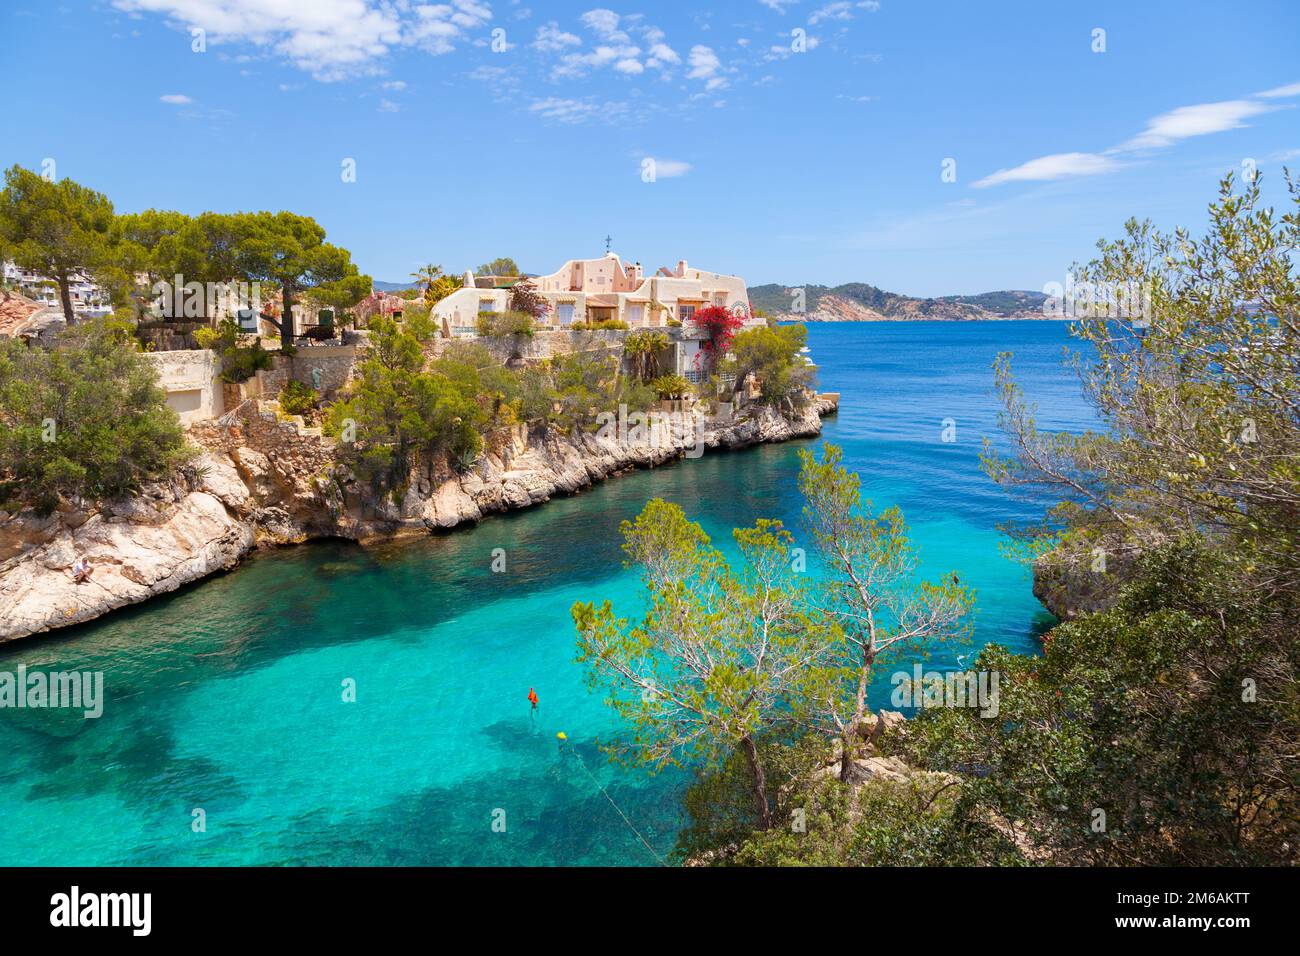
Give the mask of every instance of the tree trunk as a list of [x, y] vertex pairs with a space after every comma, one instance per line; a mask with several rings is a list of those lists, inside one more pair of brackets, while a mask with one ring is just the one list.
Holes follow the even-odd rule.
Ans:
[[[855, 708], [842, 737], [842, 750], [840, 780], [845, 783], [850, 782], [859, 729], [869, 712], [866, 703], [868, 684], [875, 656], [868, 650], [864, 650], [863, 660], [859, 673], [859, 678], [855, 698]], [[874, 644], [874, 618], [868, 621], [872, 631]]]
[[69, 276], [66, 272], [61, 272], [57, 277], [57, 282], [59, 289], [62, 310], [68, 326], [73, 326], [76, 321], [72, 305]]
[[764, 830], [771, 828], [772, 816], [768, 800], [766, 776], [754, 740], [749, 736], [744, 736], [741, 741], [742, 749], [747, 759], [754, 777], [754, 794], [756, 815], [759, 829]]
[[280, 326], [281, 352], [287, 354], [292, 347], [295, 334], [295, 325], [292, 311], [293, 303], [293, 293], [289, 286], [285, 285], [282, 288], [282, 312]]
[[853, 758], [855, 750], [852, 743], [858, 732], [858, 723], [856, 717], [850, 719], [843, 731], [841, 741], [841, 768], [839, 778], [842, 783], [851, 783], [851, 773], [853, 765]]

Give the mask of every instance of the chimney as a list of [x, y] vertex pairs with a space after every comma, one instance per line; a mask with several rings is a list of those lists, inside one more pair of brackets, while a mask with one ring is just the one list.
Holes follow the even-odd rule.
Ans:
[[680, 259], [677, 264], [676, 276], [681, 277], [685, 277], [687, 266], [687, 261], [684, 259]]

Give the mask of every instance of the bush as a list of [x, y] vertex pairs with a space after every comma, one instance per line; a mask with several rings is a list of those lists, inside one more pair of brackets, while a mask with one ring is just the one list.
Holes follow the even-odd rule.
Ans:
[[806, 340], [806, 328], [803, 324], [773, 327], [760, 327], [740, 332], [732, 341], [732, 354], [735, 360], [736, 387], [740, 387], [751, 373], [760, 385], [760, 403], [767, 405], [797, 404], [814, 379], [813, 369], [804, 362], [800, 351]]
[[341, 436], [348, 421], [356, 424], [356, 443], [349, 451], [359, 471], [389, 489], [402, 487], [414, 462], [422, 459], [431, 467], [439, 452], [462, 465], [475, 459], [483, 446], [480, 430], [488, 421], [479, 403], [479, 380], [475, 369], [451, 361], [426, 370], [424, 355], [418, 340], [390, 318], [376, 317], [371, 323], [371, 348], [342, 400], [331, 406], [325, 422], [326, 434]]
[[412, 305], [404, 311], [403, 322], [405, 330], [422, 343], [429, 342], [438, 336], [438, 321], [431, 315], [431, 308], [427, 305]]
[[744, 313], [721, 306], [706, 306], [696, 311], [691, 318], [695, 327], [705, 332], [708, 337], [701, 343], [701, 347], [708, 357], [709, 365], [714, 367], [730, 349], [731, 343], [736, 334], [744, 326], [745, 318]]
[[532, 337], [534, 333], [533, 316], [523, 312], [508, 311], [503, 313], [489, 312], [480, 312], [477, 317], [476, 326], [477, 333], [484, 337], [498, 337], [517, 336]]
[[226, 318], [215, 327], [203, 327], [194, 332], [195, 341], [200, 347], [216, 351], [222, 359], [222, 380], [229, 383], [238, 383], [246, 381], [258, 371], [270, 368], [272, 364], [272, 355], [261, 346], [261, 340], [255, 338], [251, 346], [240, 346], [243, 334], [235, 322]]
[[319, 395], [315, 389], [297, 380], [290, 380], [282, 388], [278, 397], [279, 406], [287, 415], [303, 415], [317, 407], [319, 399]]
[[87, 320], [62, 333], [55, 349], [31, 348], [16, 339], [0, 339], [0, 501], [51, 510], [61, 497], [110, 498], [134, 489], [143, 481], [167, 477], [191, 456], [175, 413], [167, 406], [153, 369], [107, 321]]
[[535, 319], [540, 319], [546, 315], [549, 310], [548, 302], [536, 289], [530, 280], [525, 279], [518, 282], [510, 289], [508, 307], [510, 311], [524, 313]]
[[570, 328], [576, 330], [585, 330], [589, 331], [600, 330], [627, 330], [629, 327], [625, 321], [614, 319], [608, 319], [593, 322], [585, 321], [578, 321], [573, 323]]

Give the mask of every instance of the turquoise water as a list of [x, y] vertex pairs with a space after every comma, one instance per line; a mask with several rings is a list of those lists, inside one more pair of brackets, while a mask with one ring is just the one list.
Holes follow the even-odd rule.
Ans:
[[[0, 710], [0, 865], [117, 864], [646, 864], [655, 862], [581, 766], [586, 765], [659, 855], [671, 850], [679, 826], [684, 772], [655, 777], [605, 764], [594, 739], [615, 729], [610, 713], [582, 684], [568, 609], [574, 600], [611, 598], [629, 610], [637, 599], [636, 580], [622, 567], [618, 526], [654, 495], [676, 501], [719, 541], [734, 527], [764, 516], [798, 521], [796, 449], [811, 441], [719, 454], [625, 477], [528, 511], [487, 519], [474, 528], [373, 550], [331, 541], [257, 555], [239, 569], [89, 625], [0, 650], [0, 671], [27, 667], [103, 670], [108, 700], [98, 721], [60, 712]], [[1091, 423], [1059, 356], [1067, 330], [1052, 322], [980, 324], [898, 323], [811, 326], [810, 343], [824, 389], [842, 392], [841, 412], [827, 421], [823, 438], [839, 444], [875, 503], [902, 505], [931, 574], [956, 568], [977, 591], [976, 644], [996, 641], [1029, 652], [1047, 619], [1023, 569], [999, 556], [996, 522], [1030, 515], [986, 480], [978, 468], [980, 441], [996, 425], [990, 364], [998, 350], [1014, 351], [1019, 378], [1047, 426], [1077, 429]], [[565, 730], [579, 758], [558, 755], [555, 733]], [[944, 646], [930, 660], [942, 667], [967, 649]], [[944, 418], [956, 419], [956, 442], [939, 440]], [[506, 549], [507, 572], [490, 572], [495, 548]], [[342, 702], [342, 681], [356, 680], [357, 702]], [[195, 808], [206, 812], [206, 833], [190, 827]], [[525, 698], [534, 686], [542, 704], [534, 715]], [[872, 690], [877, 705], [888, 700], [887, 682]]]

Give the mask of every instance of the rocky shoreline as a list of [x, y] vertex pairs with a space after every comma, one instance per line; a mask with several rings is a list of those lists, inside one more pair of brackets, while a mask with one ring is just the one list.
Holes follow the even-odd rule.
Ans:
[[[333, 442], [250, 401], [218, 420], [193, 425], [189, 435], [201, 450], [194, 464], [171, 481], [150, 484], [133, 496], [82, 509], [69, 503], [49, 515], [0, 513], [0, 643], [95, 619], [112, 610], [146, 600], [235, 565], [253, 549], [334, 537], [368, 543], [456, 527], [494, 513], [529, 507], [633, 469], [655, 467], [682, 457], [701, 439], [705, 450], [734, 449], [819, 434], [822, 416], [836, 412], [838, 397], [820, 396], [789, 416], [764, 408], [726, 420], [698, 419], [699, 433], [684, 436], [661, 421], [636, 442], [583, 433], [570, 436], [519, 426], [494, 438], [478, 461], [462, 474], [442, 462], [416, 469], [400, 501], [377, 494], [339, 459]], [[72, 565], [85, 557], [92, 570], [84, 584], [73, 580]]]

